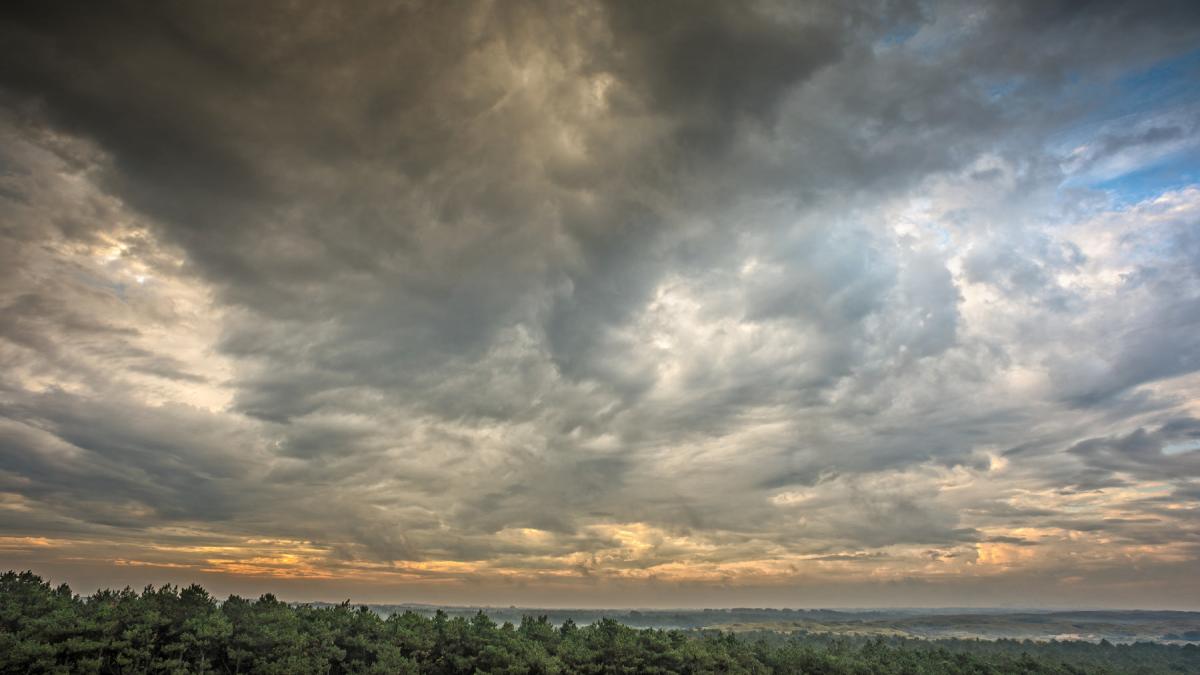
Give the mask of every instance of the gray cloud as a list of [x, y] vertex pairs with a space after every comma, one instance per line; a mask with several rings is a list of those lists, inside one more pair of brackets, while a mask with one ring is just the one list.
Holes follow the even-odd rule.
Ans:
[[1200, 455], [1190, 450], [1175, 454], [1166, 451], [1172, 442], [1183, 442], [1185, 448], [1190, 447], [1187, 442], [1195, 443], [1200, 437], [1200, 422], [1190, 418], [1172, 420], [1152, 432], [1139, 428], [1123, 436], [1089, 439], [1074, 445], [1067, 451], [1080, 457], [1090, 467], [1108, 472], [1125, 474], [1141, 479], [1155, 480], [1196, 477], [1200, 472]]
[[1177, 99], [1132, 111], [1111, 105], [1131, 76], [1185, 53], [1200, 33], [1193, 3], [978, 3], [855, 3], [835, 9], [796, 3], [413, 3], [325, 7], [315, 3], [13, 7], [0, 22], [0, 218], [0, 484], [13, 501], [0, 533], [57, 532], [72, 540], [114, 531], [136, 543], [174, 535], [180, 551], [144, 557], [233, 574], [278, 574], [285, 559], [298, 570], [498, 581], [500, 570], [595, 579], [638, 573], [703, 580], [811, 578], [842, 562], [916, 580], [928, 564], [1006, 565], [1005, 546], [1036, 553], [1047, 570], [1073, 555], [1067, 531], [1115, 535], [1175, 565], [1188, 520], [1165, 506], [1195, 509], [1195, 452], [1163, 449], [1192, 439], [1200, 293], [1194, 187], [1123, 205], [1078, 182], [1099, 166], [1196, 139]]

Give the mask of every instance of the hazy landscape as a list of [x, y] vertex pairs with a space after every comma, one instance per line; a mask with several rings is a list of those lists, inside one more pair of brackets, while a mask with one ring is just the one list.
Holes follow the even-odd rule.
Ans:
[[[663, 610], [559, 610], [336, 604], [284, 603], [268, 593], [254, 600], [233, 596], [218, 601], [200, 586], [105, 590], [82, 597], [28, 572], [0, 574], [0, 672], [343, 673], [928, 673], [1051, 673], [1200, 673], [1200, 645], [1151, 634], [1165, 629], [1196, 633], [1196, 612], [957, 613], [953, 610]], [[1092, 640], [1062, 630], [1080, 631], [1090, 637], [1109, 632], [1127, 641]]]
[[568, 620], [587, 625], [608, 617], [630, 627], [745, 632], [813, 633], [868, 637], [872, 636], [938, 639], [945, 638], [980, 639], [1109, 641], [1114, 643], [1159, 642], [1166, 644], [1200, 643], [1200, 612], [1166, 611], [1080, 611], [968, 609], [958, 608], [926, 609], [858, 609], [854, 610], [746, 608], [693, 610], [635, 609], [590, 610], [373, 604], [366, 606], [383, 617], [410, 612], [433, 617], [439, 610], [449, 616], [471, 617], [482, 612], [498, 623], [520, 623], [523, 616], [544, 616], [557, 626]]

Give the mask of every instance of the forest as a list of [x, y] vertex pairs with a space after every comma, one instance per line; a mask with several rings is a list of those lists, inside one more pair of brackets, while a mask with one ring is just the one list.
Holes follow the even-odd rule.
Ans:
[[0, 574], [0, 673], [219, 673], [223, 674], [378, 673], [818, 673], [830, 674], [907, 673], [1200, 673], [1200, 647], [1189, 645], [960, 640], [919, 640], [760, 632], [736, 634], [718, 631], [635, 629], [605, 617], [585, 626], [525, 615], [519, 622], [497, 623], [481, 611], [470, 617], [397, 613], [384, 618], [367, 607], [294, 605], [266, 594], [252, 601], [234, 595], [220, 602], [199, 585], [99, 591], [89, 596], [76, 595], [66, 584], [55, 586], [29, 571]]

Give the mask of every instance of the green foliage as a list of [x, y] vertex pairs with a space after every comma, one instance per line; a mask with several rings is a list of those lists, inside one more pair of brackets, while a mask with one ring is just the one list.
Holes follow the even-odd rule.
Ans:
[[440, 611], [429, 619], [410, 612], [382, 618], [365, 607], [288, 605], [267, 594], [254, 601], [232, 596], [220, 604], [199, 586], [99, 592], [87, 598], [74, 595], [66, 585], [55, 588], [30, 572], [0, 574], [0, 673], [337, 674], [349, 673], [512, 674], [582, 673], [587, 674], [744, 673], [883, 674], [964, 673], [982, 674], [1200, 673], [1200, 648], [1148, 644], [1120, 645], [1073, 642], [1049, 643], [961, 640], [929, 641], [769, 633], [743, 634], [631, 628], [609, 618], [581, 627], [568, 620], [557, 627], [544, 616], [522, 618], [519, 625], [497, 623], [483, 613], [451, 617]]

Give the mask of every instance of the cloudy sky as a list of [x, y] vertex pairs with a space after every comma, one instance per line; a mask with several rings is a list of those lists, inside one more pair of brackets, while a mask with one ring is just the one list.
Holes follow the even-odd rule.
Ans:
[[199, 581], [214, 591], [311, 599], [575, 606], [1131, 606], [1200, 609], [1200, 29], [1195, 0], [1131, 2], [495, 2], [17, 4], [0, 18], [0, 568], [28, 569], [79, 588]]

